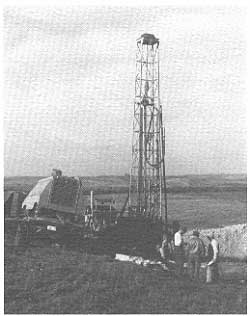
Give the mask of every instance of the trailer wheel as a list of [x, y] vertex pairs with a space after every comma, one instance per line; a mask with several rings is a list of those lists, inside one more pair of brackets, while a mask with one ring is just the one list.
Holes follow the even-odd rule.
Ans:
[[26, 246], [28, 243], [28, 235], [29, 233], [27, 225], [25, 224], [18, 223], [18, 224], [14, 241], [14, 245], [15, 247]]

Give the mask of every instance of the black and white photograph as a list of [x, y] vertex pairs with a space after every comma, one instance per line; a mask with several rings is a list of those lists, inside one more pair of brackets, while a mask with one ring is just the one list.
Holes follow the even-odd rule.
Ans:
[[3, 6], [3, 170], [4, 228], [4, 314], [247, 314], [247, 65], [247, 8], [236, 3], [232, 5], [209, 3], [197, 5], [144, 3], [113, 4], [49, 4], [39, 5], [33, 4], [23, 5], [15, 4]]

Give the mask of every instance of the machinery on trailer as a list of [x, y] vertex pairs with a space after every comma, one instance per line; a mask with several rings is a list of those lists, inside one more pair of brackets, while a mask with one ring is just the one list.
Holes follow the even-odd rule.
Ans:
[[115, 225], [117, 223], [117, 219], [120, 214], [120, 213], [116, 208], [116, 201], [112, 198], [103, 198], [95, 197], [93, 191], [91, 191], [90, 194], [89, 203], [85, 212], [85, 219], [86, 227], [89, 227], [91, 231], [98, 232], [105, 230], [108, 227]]
[[40, 180], [30, 192], [24, 200], [22, 204], [22, 208], [17, 218], [7, 218], [6, 221], [18, 221], [17, 230], [15, 240], [16, 245], [27, 242], [37, 236], [44, 238], [54, 239], [58, 242], [67, 242], [70, 237], [75, 236], [79, 242], [84, 237], [94, 235], [104, 230], [108, 227], [115, 225], [117, 217], [119, 214], [115, 207], [115, 201], [112, 199], [104, 200], [95, 198], [92, 190], [89, 197], [86, 193], [80, 178], [63, 176], [61, 170], [53, 169], [52, 176]]

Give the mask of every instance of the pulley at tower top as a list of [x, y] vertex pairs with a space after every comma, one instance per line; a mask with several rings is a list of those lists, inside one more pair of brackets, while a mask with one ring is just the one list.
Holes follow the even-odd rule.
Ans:
[[144, 35], [143, 33], [139, 39], [137, 39], [137, 43], [142, 43], [144, 45], [149, 45], [154, 46], [156, 43], [158, 48], [159, 44], [159, 39], [157, 38], [152, 34], [144, 33]]

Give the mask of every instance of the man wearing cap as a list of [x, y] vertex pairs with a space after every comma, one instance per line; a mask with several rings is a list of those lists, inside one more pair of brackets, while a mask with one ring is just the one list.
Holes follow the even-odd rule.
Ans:
[[205, 247], [203, 242], [199, 237], [199, 232], [195, 230], [192, 235], [191, 239], [189, 241], [187, 246], [188, 260], [188, 268], [189, 274], [191, 279], [199, 280], [199, 275], [201, 263], [202, 258], [205, 256]]
[[176, 273], [178, 277], [182, 277], [183, 273], [184, 261], [184, 248], [183, 235], [186, 231], [185, 227], [184, 229], [182, 229], [180, 228], [174, 235], [174, 254], [176, 265]]

